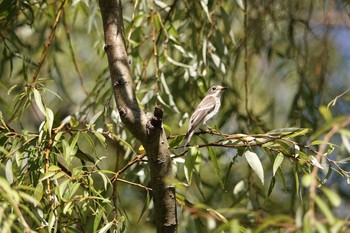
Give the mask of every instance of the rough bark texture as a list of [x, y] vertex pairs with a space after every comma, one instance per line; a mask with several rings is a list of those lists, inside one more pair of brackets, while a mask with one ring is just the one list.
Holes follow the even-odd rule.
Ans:
[[133, 86], [125, 44], [121, 0], [98, 0], [100, 5], [105, 37], [105, 51], [107, 55], [113, 88], [118, 111], [125, 126], [143, 145], [148, 157], [151, 176], [152, 191], [155, 209], [155, 213], [154, 217], [158, 233], [165, 232], [175, 232], [177, 224], [175, 188], [166, 182], [173, 178], [170, 156], [168, 148], [169, 147], [166, 136], [162, 127], [162, 123], [163, 109], [158, 106], [155, 109], [152, 118], [148, 120], [145, 114], [140, 108], [137, 102]]

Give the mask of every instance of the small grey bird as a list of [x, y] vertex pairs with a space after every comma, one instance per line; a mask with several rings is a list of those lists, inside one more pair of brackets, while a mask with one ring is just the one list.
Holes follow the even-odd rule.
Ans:
[[191, 116], [187, 132], [185, 136], [185, 141], [184, 148], [187, 146], [196, 128], [203, 123], [205, 125], [209, 128], [210, 128], [207, 124], [206, 122], [216, 116], [219, 111], [221, 104], [221, 96], [224, 90], [228, 88], [225, 87], [216, 85], [216, 86], [211, 87], [208, 91], [206, 95], [197, 107]]

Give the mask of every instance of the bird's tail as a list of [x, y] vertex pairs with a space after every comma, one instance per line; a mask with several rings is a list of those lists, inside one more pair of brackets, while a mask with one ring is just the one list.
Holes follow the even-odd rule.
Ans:
[[184, 139], [185, 141], [183, 148], [184, 146], [184, 150], [190, 141], [192, 136], [193, 136], [194, 132], [193, 130], [188, 132], [187, 132]]

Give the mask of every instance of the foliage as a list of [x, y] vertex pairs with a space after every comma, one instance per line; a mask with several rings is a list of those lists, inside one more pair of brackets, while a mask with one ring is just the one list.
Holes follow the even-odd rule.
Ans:
[[[348, 216], [349, 178], [348, 165], [350, 146], [349, 90], [347, 57], [349, 53], [342, 47], [348, 16], [342, 17], [348, 10], [348, 1], [329, 2], [301, 1], [158, 1], [136, 1], [124, 1], [125, 34], [138, 98], [143, 110], [150, 112], [158, 103], [165, 108], [165, 128], [168, 134], [177, 179], [172, 181], [176, 186], [180, 232], [347, 232], [349, 228]], [[24, 1], [4, 0], [0, 5], [0, 35], [1, 39], [0, 80], [1, 121], [0, 128], [0, 228], [2, 232], [112, 232], [152, 232], [152, 201], [146, 157], [143, 149], [130, 133], [125, 130], [115, 109], [103, 45], [100, 13], [96, 1]], [[217, 120], [216, 130], [196, 132], [187, 151], [182, 149], [182, 141], [189, 115], [211, 85], [222, 83], [231, 88], [223, 97], [223, 107]]]

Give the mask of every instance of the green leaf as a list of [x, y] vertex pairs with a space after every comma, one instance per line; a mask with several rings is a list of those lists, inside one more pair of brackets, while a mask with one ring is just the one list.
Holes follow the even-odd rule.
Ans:
[[108, 177], [103, 172], [99, 171], [96, 173], [99, 174], [101, 177], [103, 181], [104, 185], [104, 189], [107, 190], [108, 182]]
[[20, 198], [18, 194], [15, 190], [12, 189], [7, 180], [0, 176], [0, 192], [2, 196], [7, 202], [11, 202], [13, 204], [17, 204], [20, 200]]
[[245, 11], [245, 7], [243, 1], [244, 0], [236, 0], [236, 2], [240, 8], [244, 11]]
[[46, 111], [42, 101], [41, 95], [39, 91], [35, 88], [33, 88], [34, 98], [37, 106], [44, 116], [45, 114], [46, 116]]
[[96, 232], [98, 227], [99, 227], [102, 217], [105, 212], [105, 209], [102, 207], [98, 209], [97, 212], [97, 213], [94, 220], [93, 231], [91, 232]]
[[129, 143], [117, 135], [113, 133], [114, 134], [110, 133], [108, 134], [111, 135], [112, 135], [114, 139], [115, 139], [122, 143], [123, 144], [128, 148], [134, 153], [136, 153], [136, 151], [135, 151], [133, 146]]
[[320, 106], [319, 111], [324, 119], [328, 122], [332, 120], [333, 117], [331, 112], [330, 109], [325, 106]]
[[213, 62], [217, 68], [219, 68], [224, 75], [226, 73], [226, 69], [225, 65], [221, 59], [220, 56], [214, 53], [210, 53], [211, 58], [213, 61]]
[[51, 133], [53, 125], [54, 119], [54, 115], [51, 109], [47, 108], [45, 110], [46, 123], [45, 126], [46, 130], [48, 133], [51, 138]]
[[273, 168], [273, 176], [275, 176], [277, 170], [280, 166], [282, 163], [284, 159], [284, 155], [282, 153], [278, 153], [274, 161]]
[[206, 37], [204, 37], [203, 40], [202, 45], [203, 43], [202, 48], [202, 55], [204, 64], [206, 65], [207, 55], [207, 48], [208, 42]]
[[304, 215], [303, 219], [302, 224], [300, 222], [300, 225], [302, 225], [302, 230], [303, 228], [302, 232], [305, 233], [313, 233], [313, 228], [314, 228], [311, 224], [310, 217], [310, 213], [308, 212]]
[[73, 116], [71, 116], [69, 122], [70, 126], [73, 128], [74, 128], [78, 127], [80, 123], [79, 120], [78, 120]]
[[83, 151], [78, 148], [77, 149], [77, 153], [76, 151], [75, 157], [79, 158], [82, 162], [84, 161], [94, 163], [92, 164], [96, 164], [96, 159], [92, 156], [88, 154], [83, 152]]
[[311, 135], [310, 140], [315, 140], [321, 137], [322, 137], [322, 135], [327, 133], [333, 126], [339, 123], [341, 123], [345, 121], [346, 120], [346, 116], [344, 115], [339, 115], [341, 116], [334, 117], [331, 121], [327, 122], [326, 123], [321, 125], [319, 129]]
[[189, 69], [193, 67], [192, 66], [179, 62], [175, 61], [175, 60], [168, 56], [167, 57], [167, 61], [176, 66], [187, 68]]
[[8, 91], [7, 94], [8, 95], [10, 95], [13, 90], [18, 86], [16, 83], [15, 85], [11, 86]]
[[64, 197], [67, 199], [71, 199], [80, 186], [80, 184], [78, 183], [73, 183], [72, 185], [67, 188], [69, 189], [65, 191], [65, 193]]
[[224, 182], [225, 188], [230, 179], [231, 175], [230, 176], [231, 170], [233, 166], [236, 162], [237, 156], [234, 156], [231, 160], [227, 168], [227, 170], [225, 176]]
[[305, 174], [302, 178], [302, 183], [304, 187], [309, 187], [311, 185], [312, 181], [312, 176], [309, 174]]
[[310, 163], [315, 166], [316, 166], [321, 169], [325, 169], [323, 167], [319, 162], [314, 156], [310, 156], [309, 159]]
[[[73, 150], [75, 147], [78, 141], [80, 136], [80, 132], [79, 132], [75, 134], [70, 145], [70, 148]], [[75, 154], [70, 154], [73, 155]]]
[[350, 146], [349, 135], [348, 135], [341, 133], [341, 137], [343, 144], [346, 149], [349, 154], [350, 152]]
[[276, 180], [277, 179], [273, 176], [270, 183], [267, 195], [268, 198], [271, 194], [275, 185]]
[[36, 198], [31, 195], [28, 194], [24, 192], [19, 192], [20, 197], [25, 201], [32, 203], [35, 207], [36, 206], [40, 205], [40, 203]]
[[52, 210], [49, 215], [48, 224], [48, 231], [50, 232], [54, 232], [54, 230], [53, 229], [58, 222], [56, 218], [56, 215]]
[[244, 155], [248, 163], [253, 170], [258, 176], [263, 185], [264, 183], [264, 173], [262, 165], [260, 160], [256, 153], [252, 152], [248, 150], [244, 153]]
[[102, 145], [106, 146], [106, 140], [104, 136], [98, 131], [93, 131], [94, 134], [98, 139]]
[[40, 179], [39, 178], [39, 182], [41, 182], [55, 175], [57, 173], [50, 171], [46, 173], [45, 173], [43, 177]]
[[200, 2], [203, 9], [206, 14], [207, 17], [210, 23], [212, 22], [209, 11], [208, 4], [208, 0], [201, 0]]
[[332, 174], [333, 169], [332, 166], [329, 166], [325, 167], [329, 169], [328, 170], [322, 181], [319, 183], [325, 184], [329, 179]]
[[300, 187], [300, 181], [299, 176], [298, 165], [296, 164], [295, 163], [293, 169], [295, 181], [296, 193], [298, 194], [301, 201], [302, 203], [303, 201], [303, 197], [301, 189], [302, 190]]
[[271, 131], [270, 131], [266, 134], [269, 134], [273, 136], [285, 136], [289, 138], [298, 136], [303, 135], [304, 135], [310, 132], [310, 129], [306, 128], [282, 128], [280, 129], [275, 129]]
[[284, 154], [291, 155], [295, 155], [295, 146], [294, 144], [290, 144], [282, 140], [275, 140], [273, 145], [270, 147], [274, 148], [278, 147]]
[[72, 208], [74, 207], [73, 202], [69, 202], [65, 204], [62, 212], [64, 213], [62, 214], [69, 214], [70, 216]]
[[194, 169], [197, 157], [200, 153], [198, 147], [194, 146], [192, 147], [190, 147], [186, 156], [185, 161], [184, 171], [186, 179], [189, 185], [192, 181], [192, 176]]
[[63, 176], [67, 175], [66, 174], [65, 172], [59, 172], [51, 178], [54, 180], [56, 180], [62, 177]]
[[238, 182], [235, 186], [233, 190], [233, 194], [236, 195], [237, 195], [241, 192], [244, 191], [245, 187], [244, 180], [242, 180]]
[[113, 222], [110, 222], [108, 223], [102, 228], [97, 232], [99, 233], [104, 233], [108, 231], [111, 227], [113, 224]]
[[82, 134], [86, 139], [91, 147], [91, 148], [95, 148], [95, 143], [94, 142], [88, 133], [84, 131], [82, 131]]
[[222, 214], [215, 210], [210, 208], [208, 208], [205, 210], [209, 212], [208, 213], [216, 219], [220, 221], [221, 222], [227, 223], [228, 221]]
[[327, 197], [331, 204], [335, 207], [339, 207], [341, 203], [341, 197], [338, 195], [339, 194], [323, 186], [321, 190], [323, 191], [323, 192]]
[[40, 202], [40, 200], [41, 200], [43, 196], [44, 190], [42, 182], [39, 182], [36, 187], [33, 195], [36, 200]]
[[66, 180], [62, 182], [59, 186], [59, 194], [60, 198], [64, 201], [66, 201], [64, 198], [64, 196], [66, 192], [67, 185], [69, 184], [70, 180]]
[[299, 130], [295, 131], [295, 132], [290, 134], [285, 137], [288, 138], [293, 138], [298, 136], [302, 136], [308, 134], [311, 130], [312, 129], [304, 128], [300, 128]]
[[64, 138], [62, 141], [63, 157], [68, 166], [69, 166], [72, 159], [70, 155], [71, 155], [71, 149], [69, 144]]
[[335, 223], [335, 217], [332, 212], [330, 208], [327, 205], [319, 196], [315, 196], [315, 202], [318, 207], [324, 215], [326, 218], [329, 224], [331, 224], [331, 225]]
[[12, 160], [8, 159], [6, 163], [5, 174], [7, 180], [10, 185], [12, 184], [14, 180], [12, 166]]
[[145, 200], [144, 205], [139, 217], [138, 222], [140, 221], [143, 215], [149, 206], [151, 202], [151, 198], [148, 191], [147, 190], [146, 202]]
[[345, 128], [341, 128], [340, 130], [339, 128], [339, 132], [342, 136], [343, 135], [347, 137], [350, 138], [350, 130], [349, 130]]
[[329, 231], [328, 231], [326, 226], [324, 225], [326, 224], [321, 223], [318, 221], [316, 221], [315, 226], [317, 230], [318, 233], [329, 233]]
[[216, 154], [212, 148], [213, 147], [208, 147], [209, 154], [214, 166], [215, 173], [222, 188], [224, 188], [224, 184], [221, 176], [221, 173], [218, 161]]
[[312, 141], [311, 144], [312, 145], [320, 145], [325, 144], [331, 146], [335, 146], [337, 145], [329, 142], [328, 142], [320, 140], [314, 140], [316, 141]]
[[170, 140], [169, 147], [171, 148], [175, 148], [173, 147], [179, 146], [182, 141], [184, 137], [182, 136], [176, 136], [171, 142]]
[[51, 165], [48, 170], [49, 171], [59, 171], [62, 169], [60, 167], [55, 165]]
[[55, 147], [56, 146], [59, 141], [60, 143], [60, 139], [63, 134], [63, 132], [61, 131], [59, 132], [55, 135], [54, 140], [53, 147]]
[[[39, 209], [43, 207], [41, 205], [40, 208], [33, 208], [33, 206], [31, 205], [21, 205], [21, 209], [25, 211], [27, 216], [31, 217], [31, 218], [34, 222], [30, 223], [33, 224], [35, 223], [38, 227], [39, 226], [43, 223], [44, 219], [40, 215], [38, 212]], [[40, 202], [39, 205], [41, 204]], [[1, 218], [0, 220], [1, 222]]]
[[174, 99], [172, 92], [168, 86], [167, 81], [166, 81], [164, 73], [163, 72], [160, 76], [161, 83], [163, 87], [163, 91], [167, 94], [168, 98], [169, 106], [178, 114], [180, 114], [180, 112], [177, 107], [175, 102]]
[[92, 125], [94, 124], [101, 115], [103, 112], [102, 110], [98, 112], [90, 119], [89, 124]]

